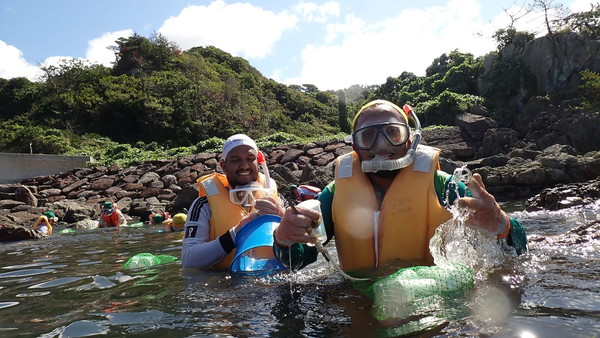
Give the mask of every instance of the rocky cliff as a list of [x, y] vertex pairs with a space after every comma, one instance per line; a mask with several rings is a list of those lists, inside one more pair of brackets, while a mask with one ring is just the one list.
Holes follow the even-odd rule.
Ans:
[[[515, 41], [502, 49], [499, 54], [488, 54], [484, 62], [484, 74], [488, 73], [491, 69], [494, 59], [498, 57], [520, 60], [534, 78], [535, 88], [522, 88], [520, 95], [549, 95], [560, 100], [574, 97], [581, 84], [580, 72], [585, 69], [600, 73], [600, 40], [595, 40], [573, 33], [556, 33], [551, 35], [544, 36], [525, 43], [521, 41]], [[487, 85], [487, 81], [479, 81], [479, 92], [484, 93]]]

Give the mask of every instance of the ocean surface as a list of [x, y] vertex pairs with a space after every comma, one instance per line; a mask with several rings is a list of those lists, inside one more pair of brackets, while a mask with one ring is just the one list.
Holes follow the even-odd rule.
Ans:
[[[598, 220], [600, 206], [594, 205], [554, 212], [524, 213], [522, 204], [512, 203], [503, 207], [520, 220], [531, 239], [528, 253], [518, 257], [504, 256], [493, 248], [486, 252], [487, 246], [471, 235], [446, 234], [441, 242], [448, 246], [443, 252], [443, 259], [458, 260], [474, 269], [474, 287], [461, 298], [442, 301], [440, 306], [417, 310], [407, 318], [375, 319], [373, 302], [364, 292], [338, 274], [322, 257], [314, 264], [296, 273], [284, 272], [263, 276], [247, 276], [218, 272], [182, 269], [180, 260], [144, 269], [126, 269], [124, 265], [130, 257], [140, 253], [181, 257], [182, 233], [163, 233], [156, 227], [79, 230], [73, 233], [56, 233], [44, 239], [5, 243], [0, 243], [0, 337], [79, 337], [90, 336], [167, 337], [200, 337], [209, 336], [232, 337], [363, 337], [407, 335], [438, 336], [551, 337], [600, 337], [600, 242], [584, 234], [567, 234], [570, 230]], [[331, 243], [326, 246], [336, 262], [335, 246]]]

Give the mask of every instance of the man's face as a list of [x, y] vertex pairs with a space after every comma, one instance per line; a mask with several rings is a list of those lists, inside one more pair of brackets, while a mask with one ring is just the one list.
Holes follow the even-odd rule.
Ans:
[[[355, 125], [355, 130], [363, 127], [394, 123], [399, 123], [406, 124], [404, 117], [392, 107], [388, 105], [382, 104], [365, 109], [358, 118]], [[397, 159], [405, 156], [411, 144], [410, 140], [405, 143], [398, 146], [393, 146], [382, 133], [379, 133], [375, 142], [372, 148], [368, 150], [361, 150], [353, 146], [361, 161], [367, 161], [372, 160], [376, 155], [388, 157], [386, 159]]]
[[227, 178], [229, 184], [233, 187], [245, 185], [257, 180], [258, 176], [257, 149], [256, 150], [249, 146], [245, 145], [241, 145], [231, 150], [227, 155], [225, 161], [220, 162], [221, 167]]

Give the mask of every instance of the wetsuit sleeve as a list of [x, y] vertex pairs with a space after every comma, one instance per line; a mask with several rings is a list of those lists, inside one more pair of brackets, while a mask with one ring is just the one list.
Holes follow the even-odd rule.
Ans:
[[234, 242], [229, 231], [210, 242], [209, 238], [211, 211], [206, 197], [199, 197], [194, 201], [190, 207], [185, 225], [184, 234], [184, 238], [182, 246], [182, 266], [185, 268], [206, 268], [215, 264], [225, 257], [235, 247]]
[[[274, 243], [274, 253], [281, 263], [292, 270], [299, 270], [316, 261], [318, 254], [318, 252], [315, 247], [304, 244], [296, 243], [288, 248], [280, 247]], [[333, 226], [331, 210], [331, 206], [333, 198], [334, 181], [324, 188], [319, 196], [319, 200], [321, 203], [321, 210], [327, 235], [327, 241], [323, 244], [327, 244], [333, 236]]]
[[518, 255], [520, 255], [527, 252], [527, 240], [526, 233], [522, 225], [518, 220], [511, 218], [510, 223], [511, 228], [508, 237], [506, 238], [507, 244], [515, 248]]
[[[434, 184], [437, 196], [441, 204], [446, 207], [452, 205], [457, 198], [466, 196], [471, 197], [473, 196], [467, 186], [462, 182], [458, 182], [458, 187], [452, 180], [452, 175], [440, 170], [437, 170], [434, 176]], [[526, 233], [523, 227], [519, 221], [511, 217], [510, 222], [510, 229], [508, 237], [506, 239], [507, 244], [515, 248], [518, 255], [527, 252], [527, 242]]]

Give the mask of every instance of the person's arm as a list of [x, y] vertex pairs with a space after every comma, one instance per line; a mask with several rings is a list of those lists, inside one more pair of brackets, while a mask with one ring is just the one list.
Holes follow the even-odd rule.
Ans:
[[118, 225], [120, 225], [127, 224], [127, 221], [125, 217], [121, 211], [119, 210], [117, 210], [118, 218]]
[[185, 268], [206, 268], [215, 264], [224, 258], [235, 247], [233, 235], [230, 230], [210, 242], [209, 237], [211, 211], [206, 197], [199, 197], [194, 201], [190, 207], [184, 229], [184, 238], [182, 248], [182, 266]]
[[[434, 184], [437, 196], [441, 204], [446, 207], [452, 205], [457, 198], [468, 197], [473, 197], [473, 195], [468, 187], [462, 182], [458, 182], [458, 187], [452, 180], [453, 176], [443, 171], [437, 170], [434, 176]], [[521, 223], [517, 219], [509, 218], [503, 232], [497, 236], [500, 239], [506, 239], [507, 244], [515, 248], [516, 251], [519, 255], [527, 251], [527, 241], [526, 234]]]
[[[287, 267], [293, 270], [299, 270], [316, 261], [318, 256], [318, 252], [314, 246], [306, 245], [308, 244], [295, 243], [288, 247], [284, 245], [278, 245], [276, 235], [274, 231], [274, 252], [279, 261]], [[334, 182], [332, 182], [323, 189], [318, 198], [321, 203], [321, 210], [323, 219], [327, 234], [327, 240], [324, 244], [328, 243], [334, 234], [331, 207], [334, 190]]]

